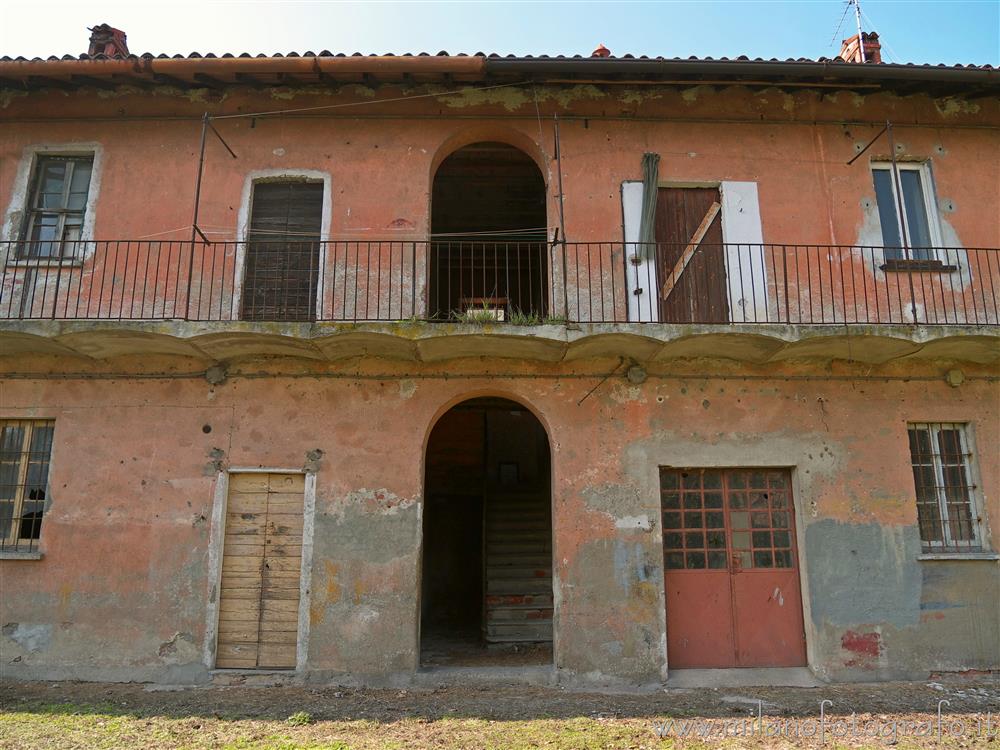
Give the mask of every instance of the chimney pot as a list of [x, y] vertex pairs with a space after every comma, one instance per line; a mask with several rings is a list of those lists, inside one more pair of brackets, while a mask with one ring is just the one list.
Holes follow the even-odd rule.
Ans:
[[[864, 62], [878, 64], [882, 63], [880, 52], [881, 48], [877, 32], [862, 32], [861, 36], [863, 40], [864, 50]], [[842, 41], [842, 47], [838, 56], [846, 62], [857, 63], [862, 63], [861, 49], [858, 43], [858, 34]]]
[[130, 55], [127, 45], [125, 32], [114, 28], [107, 24], [100, 24], [88, 29], [91, 33], [88, 51], [88, 56], [104, 55], [108, 57], [126, 57]]
[[596, 49], [592, 52], [591, 57], [603, 58], [607, 58], [611, 56], [611, 51], [607, 48], [601, 42]]

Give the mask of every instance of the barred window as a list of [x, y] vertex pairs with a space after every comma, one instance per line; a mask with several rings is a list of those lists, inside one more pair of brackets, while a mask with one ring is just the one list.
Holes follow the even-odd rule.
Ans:
[[23, 254], [27, 258], [74, 258], [82, 234], [93, 165], [93, 156], [47, 156], [39, 158], [35, 170], [25, 224]]
[[925, 552], [960, 552], [981, 550], [980, 525], [970, 473], [973, 456], [969, 449], [965, 425], [956, 423], [913, 423], [908, 429], [912, 468], [914, 477], [920, 534]]
[[30, 420], [0, 420], [0, 551], [33, 551], [37, 549], [47, 493], [49, 466], [54, 426], [54, 421]]

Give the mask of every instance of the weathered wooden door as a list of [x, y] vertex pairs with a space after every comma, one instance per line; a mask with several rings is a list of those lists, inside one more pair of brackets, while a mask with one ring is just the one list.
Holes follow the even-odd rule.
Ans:
[[304, 489], [304, 475], [298, 474], [243, 473], [230, 475], [222, 565], [216, 664], [217, 668], [295, 668], [299, 612]]
[[248, 320], [284, 321], [311, 320], [315, 318], [320, 259], [319, 247], [324, 191], [323, 183], [312, 182], [276, 182], [255, 184], [253, 191], [248, 241], [246, 250], [242, 296], [242, 318]]
[[670, 668], [777, 667], [805, 665], [805, 641], [789, 473], [783, 470], [660, 469], [667, 618], [668, 660]]
[[717, 188], [659, 188], [655, 216], [655, 233], [657, 244], [657, 271], [662, 322], [729, 322], [729, 315], [725, 259], [723, 243], [720, 193]]

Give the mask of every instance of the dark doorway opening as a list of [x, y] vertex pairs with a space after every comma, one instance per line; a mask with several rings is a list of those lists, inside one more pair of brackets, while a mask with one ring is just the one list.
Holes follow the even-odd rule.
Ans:
[[493, 398], [479, 398], [463, 402], [442, 416], [431, 433], [426, 453], [421, 612], [421, 665], [427, 666], [544, 664], [552, 660], [552, 540], [549, 445], [544, 428], [531, 412], [513, 401]]
[[504, 143], [482, 142], [463, 147], [446, 158], [435, 173], [432, 198], [429, 311], [433, 320], [492, 319], [507, 321], [533, 315], [541, 318], [548, 314], [549, 286], [549, 248], [547, 243], [545, 179], [534, 161], [525, 153]]

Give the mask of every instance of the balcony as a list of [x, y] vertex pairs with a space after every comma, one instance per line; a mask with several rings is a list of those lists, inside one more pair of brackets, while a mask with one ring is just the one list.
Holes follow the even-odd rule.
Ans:
[[0, 248], [4, 262], [0, 283], [0, 330], [8, 351], [46, 351], [111, 357], [127, 342], [138, 351], [191, 351], [193, 356], [218, 359], [262, 353], [288, 353], [322, 359], [366, 353], [414, 358], [489, 355], [550, 359], [617, 352], [638, 358], [717, 355], [763, 360], [800, 355], [884, 359], [915, 353], [995, 362], [1000, 334], [1000, 250], [980, 248], [915, 249], [774, 244], [677, 246], [622, 243], [388, 241], [204, 242], [113, 240], [54, 243], [8, 243]]

